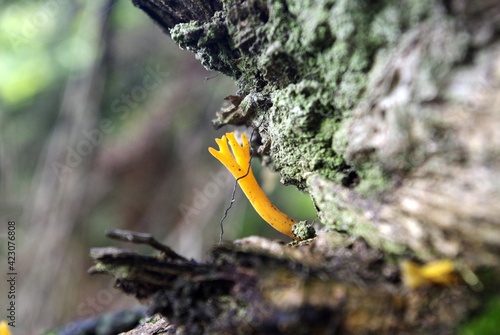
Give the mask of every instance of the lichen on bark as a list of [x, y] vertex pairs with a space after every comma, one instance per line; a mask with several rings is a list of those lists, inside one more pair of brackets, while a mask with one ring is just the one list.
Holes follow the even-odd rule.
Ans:
[[[215, 334], [234, 333], [235, 326], [246, 327], [241, 333], [317, 333], [316, 325], [326, 333], [452, 333], [475, 304], [475, 294], [457, 277], [457, 285], [410, 290], [402, 285], [397, 261], [409, 256], [424, 261], [446, 258], [454, 262], [462, 280], [475, 289], [484, 284], [485, 296], [499, 293], [492, 278], [500, 268], [500, 131], [500, 14], [500, 2], [493, 0], [429, 1], [269, 0], [179, 1], [133, 0], [150, 5], [148, 11], [181, 47], [194, 52], [205, 67], [231, 76], [238, 85], [238, 93], [226, 97], [233, 105], [218, 114], [217, 127], [227, 124], [254, 126], [258, 131], [253, 144], [262, 158], [280, 172], [284, 183], [293, 184], [311, 195], [326, 231], [320, 231], [314, 239], [290, 246], [255, 237], [215, 247], [211, 262], [195, 263], [174, 255], [149, 257], [112, 250], [97, 250], [94, 271], [116, 275], [123, 290], [149, 300], [156, 309], [192, 334], [205, 327]], [[155, 7], [186, 6], [175, 21]], [[255, 322], [255, 315], [270, 302], [273, 307], [264, 321]], [[121, 268], [123, 259], [134, 260], [128, 269]], [[349, 287], [338, 292], [337, 281]], [[326, 318], [334, 322], [324, 327]], [[192, 11], [197, 2], [201, 9]]]
[[[395, 44], [400, 35], [411, 26], [432, 16], [432, 2], [426, 1], [416, 4], [411, 1], [402, 2], [390, 1], [380, 2], [323, 0], [325, 1], [223, 1], [223, 11], [216, 13], [209, 22], [194, 21], [178, 24], [170, 30], [171, 37], [182, 47], [196, 53], [203, 65], [210, 69], [220, 71], [234, 78], [243, 97], [259, 94], [260, 107], [256, 119], [263, 114], [266, 120], [260, 130], [263, 140], [264, 154], [270, 154], [275, 167], [281, 174], [283, 182], [305, 188], [305, 175], [310, 172], [316, 172], [336, 182], [342, 182], [353, 170], [346, 161], [342, 151], [347, 141], [336, 134], [364, 94], [376, 57]], [[382, 175], [360, 171], [360, 175]], [[387, 184], [379, 181], [370, 184]], [[369, 166], [361, 163], [359, 167]]]
[[[211, 1], [213, 14], [206, 11], [191, 20], [182, 20], [168, 27], [171, 37], [182, 47], [195, 53], [205, 67], [231, 76], [238, 86], [238, 118], [218, 117], [217, 127], [228, 123], [258, 126], [259, 155], [280, 172], [284, 184], [292, 184], [309, 193], [315, 202], [321, 220], [327, 227], [365, 238], [380, 247], [394, 251], [409, 249], [424, 259], [461, 256], [476, 264], [479, 258], [490, 264], [499, 258], [491, 255], [500, 242], [487, 233], [498, 228], [498, 209], [461, 205], [460, 197], [469, 194], [472, 184], [471, 205], [477, 199], [500, 199], [500, 187], [489, 188], [481, 185], [497, 185], [490, 177], [500, 170], [496, 162], [499, 154], [491, 154], [489, 162], [485, 157], [488, 148], [467, 145], [465, 124], [474, 122], [477, 113], [465, 104], [478, 107], [479, 96], [493, 99], [498, 78], [492, 75], [498, 53], [498, 19], [488, 13], [499, 11], [496, 1], [400, 1], [322, 0], [310, 1], [288, 0]], [[474, 226], [479, 228], [478, 239], [471, 242], [467, 231]], [[492, 113], [481, 113], [494, 124], [497, 120]], [[324, 194], [338, 188], [341, 192], [335, 196]], [[347, 205], [350, 199], [359, 199], [354, 205]], [[465, 186], [461, 179], [472, 181]], [[485, 167], [488, 173], [477, 173]]]

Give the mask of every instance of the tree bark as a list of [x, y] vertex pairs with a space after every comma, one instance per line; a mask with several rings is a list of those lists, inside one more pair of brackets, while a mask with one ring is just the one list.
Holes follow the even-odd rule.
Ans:
[[497, 1], [387, 1], [383, 2], [347, 1], [190, 1], [168, 6], [159, 1], [134, 0], [135, 4], [144, 9], [182, 47], [195, 53], [204, 66], [231, 76], [238, 84], [241, 102], [232, 113], [220, 114], [216, 125], [235, 124], [259, 125], [259, 154], [280, 172], [284, 183], [293, 184], [308, 192], [316, 204], [321, 222], [327, 227], [367, 239], [373, 245], [395, 253], [410, 250], [424, 260], [439, 257], [460, 257], [473, 266], [498, 264], [500, 244], [500, 132], [496, 131], [500, 124], [500, 45], [498, 37], [500, 22], [500, 6]]
[[466, 285], [454, 285], [448, 288], [430, 287], [418, 290], [407, 290], [399, 281], [400, 274], [396, 264], [385, 261], [383, 253], [368, 246], [365, 241], [345, 238], [335, 233], [321, 234], [312, 241], [293, 247], [259, 237], [252, 237], [214, 247], [210, 262], [200, 263], [183, 258], [144, 234], [120, 231], [111, 235], [130, 242], [150, 244], [161, 252], [158, 256], [146, 256], [130, 251], [113, 248], [95, 248], [90, 253], [96, 264], [89, 271], [93, 274], [107, 274], [115, 277], [117, 287], [126, 293], [134, 296], [149, 307], [148, 313], [166, 316], [173, 325], [158, 317], [127, 334], [153, 334], [163, 332], [170, 334], [294, 334], [450, 334], [458, 321], [463, 320], [469, 310], [477, 305], [477, 300]]
[[318, 210], [319, 219], [325, 229], [340, 232], [346, 239], [359, 238], [367, 241], [368, 245], [396, 258], [410, 254], [424, 261], [440, 258], [451, 258], [468, 270], [484, 266], [499, 270], [500, 256], [500, 2], [494, 0], [472, 1], [360, 1], [237, 0], [215, 1], [173, 1], [133, 0], [183, 48], [193, 52], [206, 68], [224, 73], [235, 80], [239, 89], [237, 102], [231, 110], [219, 113], [214, 125], [244, 124], [258, 128], [258, 136], [252, 145], [265, 162], [280, 172], [283, 183], [295, 185], [310, 194]]

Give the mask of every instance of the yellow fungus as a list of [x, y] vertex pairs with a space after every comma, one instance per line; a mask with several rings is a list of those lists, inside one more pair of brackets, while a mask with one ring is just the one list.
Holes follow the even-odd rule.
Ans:
[[11, 335], [10, 331], [9, 331], [7, 322], [5, 321], [1, 321], [0, 324], [0, 335]]
[[423, 286], [427, 286], [432, 284], [443, 285], [450, 285], [457, 282], [457, 277], [455, 274], [455, 264], [450, 260], [437, 260], [423, 265], [419, 265], [409, 260], [405, 260], [401, 262], [401, 270], [403, 282], [406, 287], [414, 289]]
[[[210, 147], [209, 152], [227, 168], [237, 180], [241, 188], [259, 215], [274, 228], [280, 232], [296, 240], [302, 239], [294, 234], [294, 225], [300, 223], [292, 219], [274, 206], [268, 198], [257, 182], [250, 167], [250, 161], [251, 157], [249, 143], [245, 133], [241, 135], [242, 146], [238, 143], [233, 132], [231, 132], [215, 140], [219, 147], [218, 151]], [[228, 142], [232, 151], [232, 155], [229, 149]]]

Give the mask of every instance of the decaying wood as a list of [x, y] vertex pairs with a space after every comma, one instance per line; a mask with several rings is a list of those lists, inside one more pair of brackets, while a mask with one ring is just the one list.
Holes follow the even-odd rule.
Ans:
[[[94, 274], [108, 274], [116, 277], [116, 287], [128, 294], [133, 295], [149, 306], [149, 314], [159, 313], [173, 323], [180, 334], [401, 334], [406, 333], [451, 334], [458, 321], [462, 320], [476, 302], [467, 285], [459, 284], [448, 287], [427, 287], [416, 290], [408, 290], [402, 286], [397, 264], [388, 262], [381, 251], [371, 248], [363, 240], [345, 239], [334, 233], [323, 233], [313, 240], [292, 246], [258, 237], [251, 237], [214, 247], [210, 261], [202, 263], [184, 259], [180, 256], [171, 254], [171, 250], [162, 246], [158, 256], [149, 256], [114, 248], [95, 248], [90, 253], [96, 263], [89, 271]], [[143, 234], [129, 240], [138, 243], [144, 243]], [[165, 328], [172, 329], [172, 324], [162, 321]], [[131, 238], [136, 233], [126, 232]]]
[[[425, 260], [445, 257], [459, 259], [474, 267], [500, 265], [500, 145], [500, 101], [500, 6], [498, 1], [430, 1], [423, 7], [416, 1], [374, 3], [325, 0], [307, 4], [293, 0], [211, 1], [189, 1], [182, 4], [151, 0], [133, 0], [158, 24], [164, 28], [181, 47], [195, 53], [205, 67], [225, 73], [235, 80], [239, 89], [237, 103], [219, 113], [215, 125], [242, 124], [258, 126], [260, 154], [280, 172], [284, 181], [307, 191], [315, 202], [321, 222], [329, 228], [365, 238], [373, 247], [402, 252], [408, 250]], [[348, 203], [354, 197], [358, 202]]]
[[[214, 125], [241, 124], [256, 126], [256, 153], [280, 172], [283, 182], [295, 185], [310, 194], [318, 210], [319, 221], [332, 233], [319, 232], [317, 239], [293, 247], [255, 237], [213, 247], [211, 260], [203, 264], [170, 255], [147, 256], [116, 249], [95, 249], [92, 254], [96, 264], [91, 272], [113, 274], [119, 288], [148, 304], [152, 313], [159, 313], [175, 324], [181, 334], [240, 334], [450, 334], [475, 304], [471, 291], [463, 284], [409, 291], [401, 286], [397, 260], [409, 255], [424, 260], [451, 258], [470, 272], [481, 267], [500, 268], [500, 2], [491, 0], [423, 1], [356, 1], [242, 0], [169, 2], [154, 0], [133, 0], [183, 48], [193, 52], [205, 67], [231, 76], [238, 85], [237, 99], [232, 99], [233, 106], [221, 111]], [[496, 286], [485, 282], [486, 290]]]

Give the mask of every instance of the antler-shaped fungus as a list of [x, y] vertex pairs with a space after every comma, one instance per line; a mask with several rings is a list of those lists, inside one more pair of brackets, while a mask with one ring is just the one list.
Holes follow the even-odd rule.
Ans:
[[[305, 239], [301, 237], [295, 232], [294, 225], [301, 223], [294, 220], [274, 206], [258, 184], [254, 176], [250, 166], [250, 161], [251, 157], [249, 143], [245, 134], [241, 134], [242, 146], [238, 143], [233, 132], [230, 132], [220, 138], [215, 140], [219, 147], [219, 152], [213, 148], [208, 148], [210, 153], [222, 163], [234, 176], [245, 194], [254, 208], [261, 217], [274, 228], [280, 232], [296, 240]], [[232, 155], [229, 149], [228, 141], [232, 151]], [[307, 229], [313, 229], [310, 225]]]

